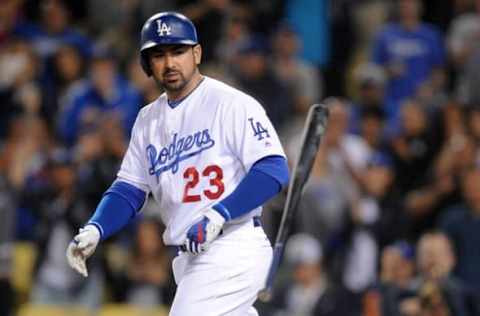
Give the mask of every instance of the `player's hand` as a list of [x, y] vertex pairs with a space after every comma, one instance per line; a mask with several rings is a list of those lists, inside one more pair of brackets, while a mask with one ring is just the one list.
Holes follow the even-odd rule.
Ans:
[[225, 222], [225, 218], [219, 213], [213, 209], [209, 209], [201, 220], [197, 222], [191, 226], [187, 233], [187, 238], [185, 242], [185, 246], [187, 251], [193, 254], [198, 254], [206, 251], [211, 243], [220, 233]]
[[86, 265], [86, 261], [94, 252], [100, 240], [100, 233], [98, 229], [93, 225], [87, 225], [83, 228], [80, 228], [79, 232], [73, 239], [68, 246], [66, 254], [67, 260], [70, 266], [76, 271], [85, 277], [87, 277], [88, 273]]

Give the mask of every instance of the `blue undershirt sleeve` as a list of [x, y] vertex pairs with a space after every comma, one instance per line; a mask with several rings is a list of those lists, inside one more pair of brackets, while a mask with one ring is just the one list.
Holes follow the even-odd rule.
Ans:
[[114, 234], [129, 223], [132, 218], [134, 218], [145, 202], [146, 198], [146, 193], [142, 190], [132, 185], [122, 181], [115, 181], [110, 188], [106, 191], [92, 216], [87, 224], [95, 225], [99, 230], [101, 235], [101, 239], [103, 240]]
[[268, 156], [256, 162], [235, 190], [227, 197], [212, 207], [224, 217], [228, 221], [240, 217], [263, 204], [282, 190], [282, 188], [288, 184], [289, 174], [287, 162], [285, 158], [281, 156]]

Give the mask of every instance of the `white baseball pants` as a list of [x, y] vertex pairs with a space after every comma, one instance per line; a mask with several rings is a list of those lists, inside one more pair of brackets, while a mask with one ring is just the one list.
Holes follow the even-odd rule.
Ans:
[[252, 219], [244, 223], [237, 224], [224, 228], [223, 233], [213, 242], [205, 253], [194, 255], [182, 252], [175, 258], [172, 263], [175, 280], [177, 284], [177, 291], [170, 312], [169, 316], [251, 316], [259, 315], [252, 305], [257, 298], [257, 292], [263, 288], [272, 258], [272, 249], [270, 243], [261, 226], [254, 227]]

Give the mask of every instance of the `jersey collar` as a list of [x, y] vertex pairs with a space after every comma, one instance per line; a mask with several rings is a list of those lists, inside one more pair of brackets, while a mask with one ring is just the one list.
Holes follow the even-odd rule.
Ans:
[[206, 78], [203, 75], [201, 79], [197, 84], [187, 95], [182, 98], [178, 100], [169, 100], [167, 96], [167, 104], [173, 109], [177, 107], [179, 105], [196, 90], [204, 80]]

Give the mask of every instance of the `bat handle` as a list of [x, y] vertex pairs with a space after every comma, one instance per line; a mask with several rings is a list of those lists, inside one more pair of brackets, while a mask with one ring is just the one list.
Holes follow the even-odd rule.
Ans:
[[280, 263], [280, 261], [283, 251], [283, 243], [277, 243], [274, 248], [272, 260], [266, 281], [265, 288], [261, 290], [258, 294], [259, 299], [263, 302], [267, 302], [270, 301], [272, 295], [273, 281]]

